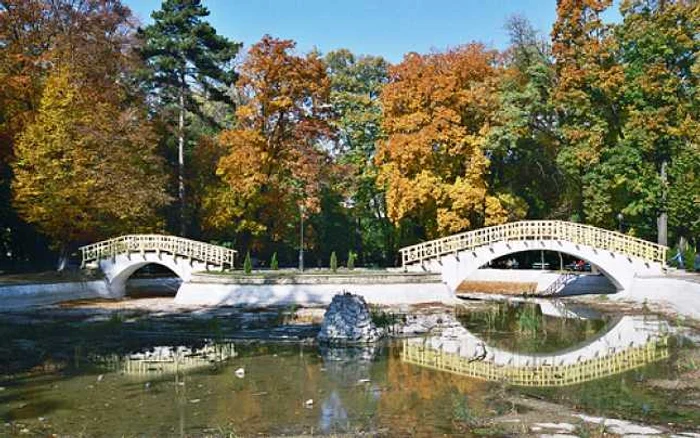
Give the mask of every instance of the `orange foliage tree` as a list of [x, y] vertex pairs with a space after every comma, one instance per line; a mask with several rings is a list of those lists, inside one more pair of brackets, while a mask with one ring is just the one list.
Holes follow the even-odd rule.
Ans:
[[209, 212], [206, 224], [214, 228], [228, 228], [245, 235], [279, 241], [296, 228], [300, 207], [308, 214], [319, 209], [319, 193], [323, 176], [323, 167], [331, 161], [322, 146], [328, 143], [333, 134], [329, 122], [332, 114], [329, 102], [330, 84], [323, 61], [314, 53], [304, 56], [293, 54], [295, 42], [266, 36], [261, 41], [252, 46], [240, 70], [240, 77], [236, 86], [241, 103], [236, 112], [238, 125], [233, 129], [222, 132], [218, 140], [228, 151], [219, 162], [217, 172], [225, 183], [208, 202]]
[[434, 237], [481, 226], [501, 223], [524, 214], [517, 201], [512, 195], [495, 193], [489, 188], [488, 177], [489, 162], [485, 149], [493, 115], [498, 105], [497, 80], [500, 71], [496, 64], [497, 54], [478, 44], [471, 44], [444, 52], [426, 55], [408, 54], [401, 63], [390, 68], [390, 81], [383, 89], [381, 99], [384, 111], [383, 129], [387, 138], [379, 144], [377, 159], [380, 170], [378, 182], [385, 187], [388, 215], [395, 223], [406, 219], [420, 225], [426, 237]]

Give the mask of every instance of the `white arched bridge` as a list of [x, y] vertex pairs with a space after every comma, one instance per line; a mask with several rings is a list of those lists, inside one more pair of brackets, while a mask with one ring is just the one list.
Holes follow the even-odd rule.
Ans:
[[[513, 222], [466, 232], [406, 247], [400, 250], [404, 270], [439, 273], [450, 294], [454, 292], [462, 281], [491, 261], [513, 253], [544, 250], [564, 253], [588, 261], [607, 277], [619, 291], [630, 290], [635, 277], [658, 276], [664, 273], [667, 247], [616, 232], [576, 223], [543, 220]], [[116, 298], [124, 296], [126, 281], [135, 271], [148, 264], [160, 264], [171, 270], [193, 289], [190, 279], [195, 272], [213, 269], [233, 269], [236, 250], [175, 236], [152, 234], [138, 234], [118, 237], [81, 247], [83, 266], [90, 264], [102, 270], [107, 278], [110, 295]], [[240, 301], [239, 293], [255, 296], [266, 293], [271, 296], [294, 296], [300, 290], [307, 301], [310, 295], [318, 296], [320, 301], [336, 294], [335, 286], [329, 283], [316, 287], [292, 285], [288, 286], [278, 285], [266, 292], [258, 288], [248, 291], [252, 286], [235, 284], [219, 287], [220, 295]], [[374, 291], [372, 285], [367, 285], [370, 295], [383, 295], [386, 291]], [[398, 301], [409, 299], [404, 293], [391, 298]], [[215, 293], [214, 289], [208, 288], [206, 293]], [[204, 299], [198, 296], [198, 302]]]
[[215, 269], [233, 268], [236, 251], [231, 249], [220, 246], [174, 236], [153, 234], [140, 234], [136, 235], [127, 235], [95, 243], [80, 248], [83, 268], [90, 263], [96, 265], [106, 276], [111, 294], [116, 297], [124, 296], [126, 281], [135, 271], [148, 264], [158, 264], [168, 268], [184, 281], [189, 281], [194, 272]]
[[405, 271], [424, 271], [440, 273], [444, 282], [454, 291], [462, 281], [481, 267], [498, 258], [518, 252], [541, 250], [560, 252], [585, 260], [596, 266], [615, 286], [619, 291], [629, 289], [635, 277], [662, 275], [665, 267], [667, 247], [620, 233], [582, 224], [555, 220], [535, 220], [514, 222], [470, 231], [406, 247], [401, 249], [402, 263]]

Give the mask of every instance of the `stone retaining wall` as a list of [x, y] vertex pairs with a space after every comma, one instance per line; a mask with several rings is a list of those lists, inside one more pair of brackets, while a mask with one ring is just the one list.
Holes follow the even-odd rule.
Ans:
[[44, 284], [28, 284], [8, 285], [0, 286], [0, 310], [9, 310], [33, 306], [53, 304], [65, 301], [84, 299], [103, 298], [110, 298], [110, 291], [106, 280], [94, 280], [92, 281], [83, 281], [63, 282]]
[[261, 306], [295, 304], [306, 305], [328, 305], [337, 293], [346, 292], [362, 295], [368, 303], [388, 305], [401, 304], [413, 304], [430, 302], [455, 303], [456, 297], [443, 282], [403, 283], [398, 282], [386, 284], [368, 283], [364, 284], [354, 283], [278, 284], [259, 284], [215, 283], [199, 281], [183, 283], [174, 299], [177, 304], [198, 305], [234, 305]]

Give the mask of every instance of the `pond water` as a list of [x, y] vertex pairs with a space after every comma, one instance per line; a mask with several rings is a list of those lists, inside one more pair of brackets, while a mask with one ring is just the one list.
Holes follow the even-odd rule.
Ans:
[[[307, 339], [317, 327], [301, 324], [263, 343], [236, 336], [251, 328], [239, 319], [196, 321], [178, 317], [154, 323], [148, 314], [105, 318], [61, 316], [29, 324], [0, 317], [0, 435], [49, 434], [95, 436], [226, 436], [365, 433], [392, 436], [452, 434], [499, 435], [503, 430], [497, 419], [515, 415], [527, 415], [533, 408], [518, 401], [525, 399], [543, 401], [583, 413], [667, 425], [674, 429], [696, 431], [700, 425], [697, 387], [659, 384], [684, 380], [696, 370], [697, 349], [668, 322], [645, 316], [613, 317], [582, 309], [575, 318], [569, 311], [566, 318], [544, 315], [538, 306], [499, 304], [457, 313], [440, 333], [393, 340], [371, 347], [343, 348], [320, 347]], [[255, 318], [258, 330], [272, 329], [289, 321], [272, 314]]]

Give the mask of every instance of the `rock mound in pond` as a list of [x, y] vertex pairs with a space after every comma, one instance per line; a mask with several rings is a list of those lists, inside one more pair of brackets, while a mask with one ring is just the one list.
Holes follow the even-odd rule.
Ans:
[[382, 332], [373, 324], [367, 303], [362, 296], [346, 293], [335, 295], [325, 314], [321, 329], [317, 338], [319, 342], [334, 344], [358, 344], [375, 342], [381, 338]]

